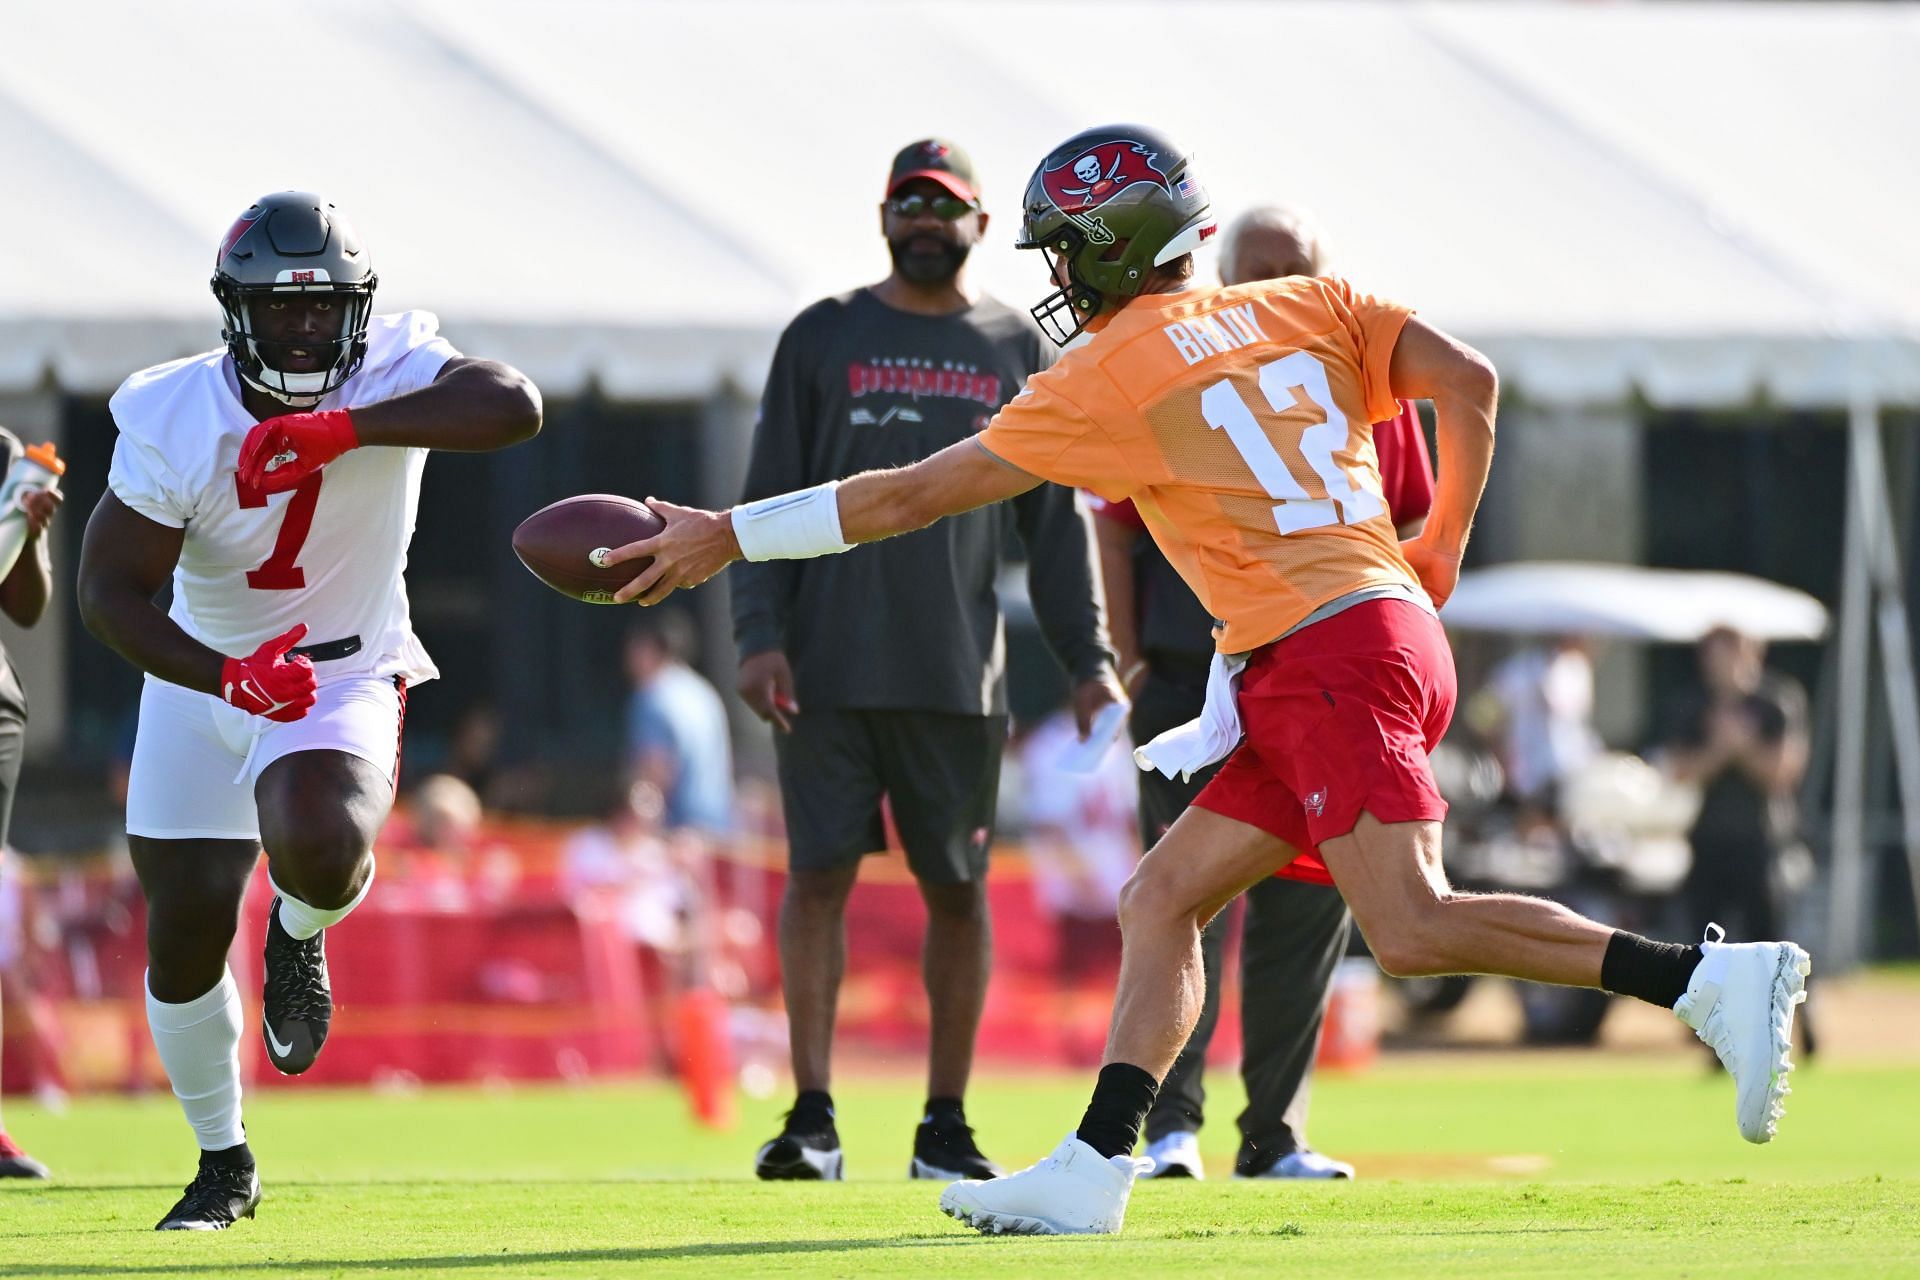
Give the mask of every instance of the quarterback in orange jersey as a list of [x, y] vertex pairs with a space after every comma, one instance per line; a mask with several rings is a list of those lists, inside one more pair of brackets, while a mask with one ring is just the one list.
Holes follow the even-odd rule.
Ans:
[[[1215, 235], [1207, 198], [1187, 154], [1155, 129], [1119, 124], [1077, 134], [1045, 157], [1026, 189], [1021, 245], [1047, 254], [1055, 287], [1034, 315], [1060, 342], [1091, 334], [1005, 407], [982, 434], [916, 463], [713, 513], [653, 502], [668, 523], [658, 536], [614, 551], [611, 560], [654, 559], [618, 597], [652, 604], [740, 559], [807, 558], [913, 529], [1051, 481], [1134, 501], [1158, 544], [1221, 625], [1203, 717], [1138, 749], [1141, 766], [1189, 773], [1230, 755], [1222, 771], [1141, 862], [1119, 905], [1125, 948], [1105, 1062], [1078, 1130], [1035, 1166], [1000, 1178], [951, 1184], [940, 1207], [985, 1232], [1118, 1232], [1135, 1175], [1138, 1127], [1202, 1007], [1201, 927], [1245, 886], [1280, 870], [1337, 884], [1381, 965], [1395, 975], [1483, 973], [1621, 992], [1672, 1008], [1717, 1054], [1735, 1078], [1737, 1127], [1750, 1142], [1769, 1141], [1782, 1108], [1793, 1018], [1809, 965], [1792, 942], [1726, 943], [1715, 926], [1700, 945], [1665, 944], [1613, 929], [1540, 898], [1454, 891], [1441, 867], [1441, 802], [1426, 757], [1446, 727], [1456, 694], [1452, 660], [1435, 611], [1450, 594], [1491, 460], [1497, 381], [1485, 358], [1397, 306], [1334, 279], [1295, 277], [1223, 289], [1195, 285], [1192, 253]], [[1439, 453], [1437, 494], [1423, 535], [1400, 544], [1384, 509], [1369, 423], [1395, 416], [1396, 398], [1433, 400]]]

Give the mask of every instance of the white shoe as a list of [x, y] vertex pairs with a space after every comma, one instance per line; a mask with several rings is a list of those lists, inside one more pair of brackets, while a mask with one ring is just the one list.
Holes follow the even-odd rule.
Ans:
[[1713, 1049], [1736, 1082], [1736, 1117], [1742, 1137], [1756, 1144], [1772, 1140], [1787, 1096], [1794, 1009], [1805, 1000], [1804, 980], [1810, 971], [1810, 958], [1804, 950], [1791, 942], [1723, 943], [1724, 930], [1713, 923], [1701, 943], [1703, 957], [1689, 981], [1688, 989], [1673, 1011]]
[[1148, 1168], [1146, 1159], [1123, 1155], [1108, 1159], [1070, 1133], [1051, 1154], [1029, 1168], [984, 1181], [966, 1180], [949, 1185], [940, 1197], [942, 1212], [986, 1234], [1113, 1234], [1121, 1230], [1133, 1181]]
[[1186, 1131], [1174, 1131], [1148, 1144], [1144, 1157], [1150, 1164], [1142, 1176], [1149, 1178], [1189, 1178], [1200, 1181], [1205, 1175], [1195, 1133]]
[[1333, 1159], [1321, 1153], [1308, 1149], [1298, 1149], [1281, 1158], [1261, 1172], [1246, 1174], [1235, 1171], [1235, 1179], [1296, 1179], [1351, 1180], [1355, 1177], [1355, 1170], [1351, 1164]]

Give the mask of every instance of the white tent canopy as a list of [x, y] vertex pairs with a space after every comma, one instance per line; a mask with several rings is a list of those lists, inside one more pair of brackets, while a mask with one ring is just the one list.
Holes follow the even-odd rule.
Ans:
[[1722, 626], [1765, 640], [1814, 641], [1825, 636], [1829, 617], [1822, 603], [1806, 593], [1760, 578], [1738, 573], [1644, 568], [1627, 565], [1568, 562], [1520, 562], [1464, 572], [1440, 616], [1449, 627], [1490, 632], [1603, 636], [1654, 642], [1692, 643]]
[[1492, 352], [1510, 384], [1545, 402], [1614, 401], [1635, 388], [1664, 403], [1839, 402], [1852, 393], [1920, 401], [1920, 243], [1907, 224], [1919, 204], [1920, 14], [1899, 6], [1109, 3], [638, 3], [627, 0], [396, 0], [314, 6], [211, 0], [72, 0], [0, 8], [0, 391], [36, 386], [47, 369], [71, 389], [102, 391], [138, 364], [212, 345], [211, 247], [239, 209], [266, 189], [315, 188], [348, 210], [375, 254], [383, 307], [429, 306], [467, 346], [516, 361], [560, 394], [594, 379], [618, 396], [698, 397], [725, 379], [753, 386], [781, 323], [805, 302], [885, 273], [875, 207], [891, 151], [927, 132], [951, 136], [974, 153], [996, 221], [976, 260], [986, 288], [1019, 303], [1042, 290], [1036, 262], [1010, 249], [1021, 182], [1046, 147], [1091, 122], [1142, 118], [1184, 140], [1223, 214], [1276, 197], [1312, 206], [1336, 232], [1337, 268], [1367, 289], [1402, 298]]

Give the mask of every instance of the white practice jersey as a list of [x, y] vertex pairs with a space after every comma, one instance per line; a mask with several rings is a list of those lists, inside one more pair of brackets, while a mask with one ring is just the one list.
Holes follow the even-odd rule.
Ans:
[[[413, 685], [439, 674], [412, 630], [403, 577], [427, 449], [367, 447], [345, 453], [293, 491], [271, 495], [240, 489], [236, 469], [240, 447], [255, 421], [242, 405], [238, 377], [224, 349], [147, 369], [129, 377], [109, 403], [119, 432], [108, 480], [122, 504], [159, 524], [186, 530], [175, 579], [170, 617], [196, 639], [227, 656], [243, 657], [300, 622], [309, 627], [303, 645], [360, 637], [361, 648], [348, 658], [317, 664], [323, 681], [351, 674], [399, 675]], [[359, 408], [427, 386], [458, 352], [438, 334], [436, 316], [416, 311], [371, 318], [364, 363], [350, 380], [315, 409]]]

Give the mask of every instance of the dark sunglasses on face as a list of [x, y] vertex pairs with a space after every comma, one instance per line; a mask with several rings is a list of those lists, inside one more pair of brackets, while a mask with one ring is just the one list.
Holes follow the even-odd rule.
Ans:
[[918, 194], [892, 197], [886, 201], [886, 209], [896, 216], [908, 219], [915, 218], [929, 211], [936, 217], [944, 221], [955, 221], [978, 208], [977, 204], [949, 195], [930, 197]]

